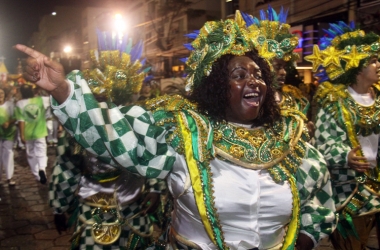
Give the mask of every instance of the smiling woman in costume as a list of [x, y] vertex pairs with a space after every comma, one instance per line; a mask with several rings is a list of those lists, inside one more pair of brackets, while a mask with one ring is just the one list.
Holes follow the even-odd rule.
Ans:
[[87, 82], [79, 71], [73, 71], [65, 80], [61, 65], [51, 61], [38, 52], [21, 45], [15, 47], [30, 55], [25, 76], [50, 92], [55, 99], [52, 104], [55, 113], [61, 122], [86, 150], [99, 155], [111, 165], [148, 177], [166, 178], [174, 201], [169, 242], [174, 249], [293, 249], [296, 243], [298, 249], [312, 249], [319, 240], [331, 233], [335, 226], [335, 217], [330, 182], [323, 158], [318, 151], [306, 142], [307, 137], [302, 118], [297, 113], [287, 112], [281, 114], [274, 99], [268, 62], [260, 56], [265, 48], [258, 53], [255, 48], [259, 42], [253, 26], [246, 23], [238, 11], [235, 20], [206, 22], [200, 31], [189, 35], [194, 41], [188, 46], [192, 51], [186, 63], [188, 67], [187, 86], [191, 93], [189, 98], [178, 96], [164, 96], [146, 102], [145, 106], [117, 107], [109, 103], [98, 103], [92, 95]]

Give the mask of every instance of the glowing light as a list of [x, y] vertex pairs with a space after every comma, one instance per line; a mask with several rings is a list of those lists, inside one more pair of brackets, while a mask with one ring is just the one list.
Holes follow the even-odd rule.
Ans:
[[126, 27], [125, 22], [125, 21], [122, 16], [121, 14], [116, 14], [115, 17], [114, 27], [117, 32], [119, 33], [124, 31]]
[[63, 51], [66, 53], [70, 53], [72, 51], [72, 47], [69, 45], [68, 45], [64, 47]]

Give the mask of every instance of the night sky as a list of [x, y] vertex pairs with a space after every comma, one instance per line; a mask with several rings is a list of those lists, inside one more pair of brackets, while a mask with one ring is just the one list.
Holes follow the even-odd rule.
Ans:
[[10, 73], [15, 73], [18, 58], [24, 57], [24, 55], [12, 49], [12, 46], [18, 43], [27, 44], [28, 40], [32, 36], [33, 32], [38, 31], [38, 26], [40, 18], [44, 15], [49, 14], [53, 11], [55, 6], [99, 6], [103, 0], [0, 0], [0, 55], [5, 57], [5, 63]]

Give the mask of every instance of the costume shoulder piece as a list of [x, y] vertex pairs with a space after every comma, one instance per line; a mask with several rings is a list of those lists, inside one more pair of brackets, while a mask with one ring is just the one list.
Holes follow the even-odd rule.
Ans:
[[182, 96], [178, 95], [165, 95], [155, 98], [151, 99], [145, 102], [144, 105], [147, 109], [153, 112], [160, 110], [163, 110], [173, 112], [183, 110], [196, 110], [197, 105], [191, 102], [187, 99]]
[[[220, 157], [231, 162], [250, 169], [269, 169], [280, 164], [292, 173], [295, 172], [305, 154], [305, 130], [303, 114], [296, 110], [287, 110], [283, 112], [283, 118], [272, 127], [263, 127], [248, 129], [243, 127], [239, 127], [228, 123], [222, 123], [214, 124], [214, 144], [216, 154]], [[284, 180], [278, 176], [273, 176], [278, 180]]]
[[282, 88], [282, 99], [279, 105], [281, 109], [295, 109], [300, 111], [305, 115], [307, 115], [308, 110], [310, 106], [310, 104], [308, 100], [303, 94], [301, 90], [296, 87], [289, 85], [284, 85]]
[[291, 94], [293, 96], [298, 99], [303, 98], [304, 98], [304, 96], [301, 90], [298, 88], [294, 86], [287, 84], [283, 86], [282, 89], [283, 92]]
[[167, 134], [166, 141], [180, 154], [184, 154], [185, 146], [186, 146], [183, 139], [183, 135], [185, 130], [197, 136], [199, 140], [195, 140], [193, 145], [196, 155], [197, 160], [202, 161], [213, 158], [212, 139], [211, 126], [208, 118], [202, 115], [197, 112], [197, 105], [180, 95], [166, 95], [149, 100], [145, 102], [145, 108], [151, 111], [155, 120], [155, 125], [166, 127], [164, 128], [170, 132]]
[[347, 86], [343, 84], [333, 84], [329, 82], [325, 82], [321, 83], [318, 88], [314, 97], [314, 98], [317, 102], [317, 103], [323, 107], [325, 107], [331, 103], [339, 101], [340, 99], [344, 99], [348, 97]]

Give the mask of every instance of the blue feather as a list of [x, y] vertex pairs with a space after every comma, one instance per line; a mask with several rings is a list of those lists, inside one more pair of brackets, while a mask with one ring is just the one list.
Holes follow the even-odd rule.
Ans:
[[278, 18], [278, 19], [280, 22], [281, 23], [286, 23], [286, 18], [287, 20], [288, 16], [289, 9], [286, 9], [286, 11], [284, 11], [284, 7], [281, 6], [280, 14]]
[[340, 26], [344, 29], [348, 29], [348, 30], [352, 31], [351, 27], [346, 24], [345, 22], [341, 21], [338, 22]]
[[262, 20], [266, 20], [266, 14], [264, 10], [260, 10], [260, 19]]
[[151, 80], [155, 77], [153, 75], [149, 75], [145, 77], [143, 81], [146, 82], [152, 81]]
[[267, 9], [268, 17], [269, 22], [270, 21], [274, 21], [273, 16], [273, 12], [274, 10], [270, 7], [272, 6], [268, 5], [268, 11]]
[[190, 44], [192, 43], [186, 43], [182, 45], [184, 46], [184, 47], [189, 50], [192, 51], [194, 50], [194, 47]]
[[132, 63], [139, 59], [141, 57], [143, 48], [143, 42], [140, 40], [132, 49], [130, 54], [131, 56], [131, 61]]
[[103, 32], [102, 32], [98, 29], [96, 29], [96, 33], [98, 38], [98, 42], [99, 50], [101, 50], [101, 51], [106, 49], [105, 41]]
[[260, 20], [259, 22], [258, 18], [254, 17], [253, 20], [254, 23], [258, 26], [260, 26]]
[[273, 10], [273, 21], [279, 21], [279, 17], [276, 12], [277, 11]]
[[140, 60], [141, 65], [144, 66], [146, 62], [146, 58], [142, 58], [144, 59]]
[[150, 71], [151, 67], [148, 67], [144, 69], [140, 68], [141, 69], [137, 72], [141, 73], [144, 73], [145, 74]]
[[[261, 21], [266, 20], [273, 21], [277, 21], [281, 23], [286, 23], [286, 21], [288, 13], [288, 9], [285, 11], [283, 7], [281, 6], [280, 12], [278, 13], [270, 6], [272, 5], [268, 5], [268, 10], [260, 10], [260, 17]], [[260, 21], [255, 17], [253, 19], [253, 23], [257, 25], [260, 25]], [[268, 17], [267, 15], [268, 13]]]
[[329, 78], [325, 70], [321, 67], [318, 69], [320, 71], [314, 75], [318, 77], [318, 81], [319, 83], [327, 81], [329, 81]]
[[121, 43], [118, 43], [118, 49], [120, 52], [124, 52], [126, 47], [127, 40], [127, 36], [125, 34], [122, 38]]
[[289, 10], [290, 9], [286, 9], [285, 13], [284, 11], [283, 19], [283, 23], [286, 23], [287, 18]]
[[328, 47], [331, 43], [332, 39], [328, 37], [322, 37], [320, 40], [320, 42], [319, 46], [322, 50], [327, 48], [327, 45]]
[[352, 20], [349, 24], [352, 30], [353, 30], [357, 27], [355, 27], [355, 22], [353, 21]]
[[132, 47], [132, 42], [133, 42], [131, 37], [130, 39], [129, 37], [128, 42], [125, 49], [125, 53], [130, 54]]
[[188, 59], [188, 57], [184, 57], [186, 58], [180, 58], [179, 60], [184, 63], [186, 63]]
[[246, 23], [247, 28], [248, 27], [254, 24], [254, 21], [252, 16], [246, 13], [242, 12], [241, 13], [241, 14], [243, 18]]
[[331, 25], [330, 23], [330, 27], [335, 31], [336, 31], [337, 34], [340, 35], [346, 32], [344, 32], [344, 31], [338, 24], [332, 23]]
[[335, 37], [336, 35], [332, 30], [328, 29], [329, 30], [323, 29], [324, 32], [331, 37]]
[[199, 33], [191, 32], [193, 33], [191, 33], [183, 35], [189, 38], [194, 40], [198, 37]]
[[282, 5], [280, 10], [279, 17], [279, 22], [281, 23], [285, 23], [286, 21], [286, 16], [285, 15], [283, 6]]

